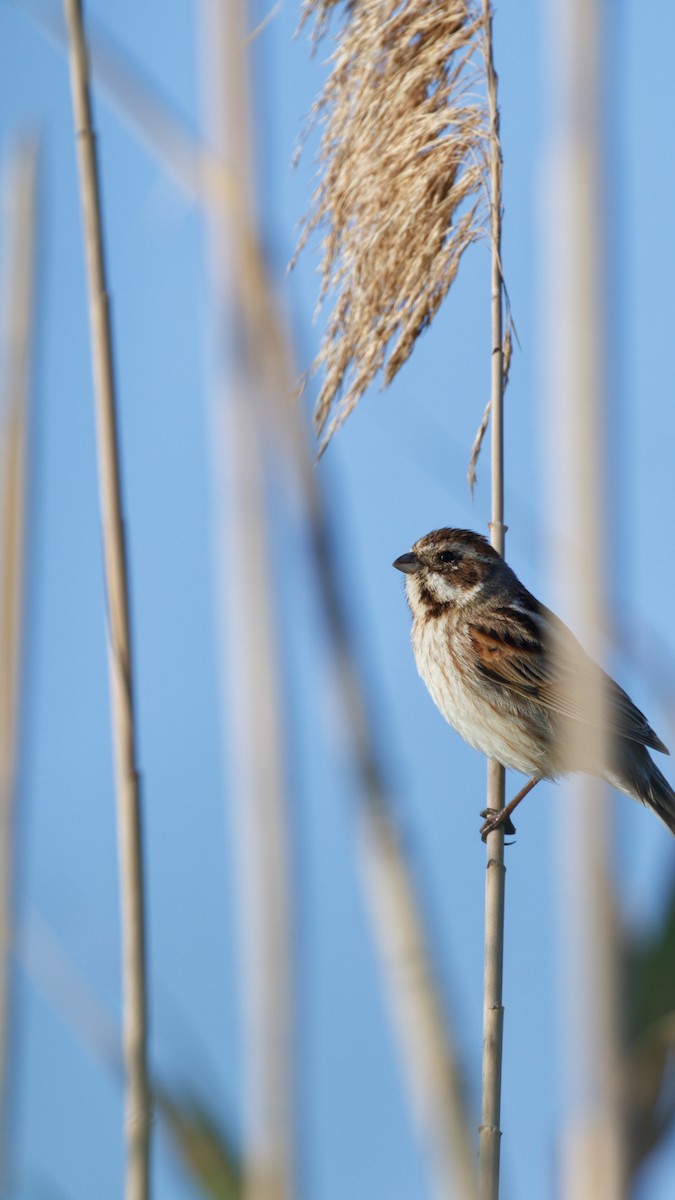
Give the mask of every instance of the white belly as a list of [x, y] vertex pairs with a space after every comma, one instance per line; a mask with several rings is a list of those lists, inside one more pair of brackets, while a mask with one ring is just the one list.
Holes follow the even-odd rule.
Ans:
[[547, 739], [543, 728], [541, 740], [532, 738], [530, 721], [527, 726], [516, 710], [516, 704], [503, 689], [494, 687], [477, 677], [468, 646], [466, 659], [461, 658], [462, 648], [457, 639], [453, 639], [453, 653], [449, 653], [447, 628], [444, 621], [413, 622], [412, 641], [417, 668], [440, 712], [467, 743], [495, 761], [528, 775], [546, 775]]

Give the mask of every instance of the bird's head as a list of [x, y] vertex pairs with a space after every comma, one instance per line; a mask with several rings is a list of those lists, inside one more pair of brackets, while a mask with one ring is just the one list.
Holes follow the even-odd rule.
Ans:
[[467, 530], [445, 528], [428, 533], [414, 544], [410, 553], [402, 554], [392, 565], [406, 574], [406, 593], [414, 617], [426, 612], [430, 615], [439, 615], [442, 611], [467, 605], [493, 581], [498, 580], [507, 568], [502, 558], [482, 535]]

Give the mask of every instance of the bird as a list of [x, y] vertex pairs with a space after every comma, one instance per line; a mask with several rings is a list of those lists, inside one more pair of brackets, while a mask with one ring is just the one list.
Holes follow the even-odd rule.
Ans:
[[510, 817], [517, 806], [541, 779], [555, 779], [579, 771], [601, 777], [625, 794], [653, 809], [670, 831], [675, 834], [675, 793], [647, 750], [670, 753], [626, 692], [587, 655], [577, 639], [562, 621], [529, 592], [496, 549], [481, 534], [465, 529], [443, 528], [426, 534], [392, 564], [406, 575], [406, 594], [412, 617], [411, 639], [417, 669], [440, 712], [462, 738], [489, 758], [528, 777], [528, 782], [502, 810], [484, 810], [483, 841], [497, 827], [510, 834], [516, 832]]

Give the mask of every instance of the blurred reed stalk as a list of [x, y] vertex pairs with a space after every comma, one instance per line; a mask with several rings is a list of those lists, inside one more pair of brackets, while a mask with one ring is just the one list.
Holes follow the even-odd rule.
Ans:
[[[311, 459], [299, 407], [291, 400], [297, 373], [289, 339], [279, 315], [269, 303], [273, 286], [270, 279], [261, 291], [263, 362], [277, 385], [277, 404], [290, 446], [294, 473], [301, 487], [320, 594], [332, 650], [343, 711], [358, 772], [362, 809], [362, 864], [373, 933], [400, 1048], [410, 1098], [431, 1174], [433, 1193], [439, 1200], [474, 1200], [478, 1196], [471, 1130], [456, 1039], [441, 993], [426, 929], [418, 887], [404, 850], [392, 799], [373, 735], [376, 722], [372, 719], [365, 677], [349, 626], [320, 478]], [[264, 261], [260, 258], [262, 283], [264, 279]]]
[[89, 89], [89, 70], [80, 0], [64, 0], [70, 47], [70, 72], [83, 214], [97, 426], [99, 483], [108, 619], [109, 664], [117, 797], [123, 946], [123, 1010], [126, 1083], [126, 1200], [149, 1200], [151, 1101], [147, 1063], [147, 1012], [145, 918], [139, 777], [137, 767], [133, 679], [125, 537], [122, 504], [111, 327], [104, 255], [99, 180]]
[[[486, 844], [485, 936], [484, 966], [482, 1100], [479, 1151], [479, 1200], [497, 1200], [499, 1195], [501, 1084], [504, 1011], [502, 1001], [505, 884], [504, 831], [501, 827], [488, 834]], [[503, 344], [503, 284], [501, 258], [502, 200], [502, 164], [497, 93], [497, 77], [494, 65], [492, 31], [492, 8], [490, 0], [484, 0], [483, 7], [485, 61], [489, 116], [489, 149], [491, 266], [491, 384], [490, 407], [491, 433], [491, 544], [503, 556], [505, 539], [504, 508], [503, 399], [505, 378]], [[505, 770], [499, 763], [488, 761], [487, 790], [487, 808], [498, 812], [505, 803]]]
[[266, 330], [259, 328], [256, 306], [259, 270], [253, 232], [257, 212], [245, 0], [202, 0], [200, 71], [205, 82], [206, 122], [210, 141], [222, 162], [228, 162], [229, 194], [207, 196], [209, 263], [212, 293], [215, 374], [213, 406], [217, 544], [224, 620], [224, 671], [229, 736], [227, 740], [231, 807], [239, 893], [245, 1100], [243, 1162], [245, 1200], [288, 1200], [293, 1190], [292, 965], [287, 829], [288, 825], [280, 682], [277, 663], [275, 599], [267, 486], [273, 432], [269, 427], [269, 382], [259, 364], [265, 353]]
[[417, 887], [403, 848], [391, 798], [372, 733], [376, 725], [370, 714], [366, 683], [349, 627], [330, 530], [330, 523], [320, 477], [310, 456], [301, 410], [295, 401], [296, 366], [290, 338], [274, 300], [274, 286], [257, 239], [243, 223], [239, 228], [242, 239], [249, 241], [255, 269], [247, 276], [252, 289], [247, 302], [254, 316], [260, 353], [257, 362], [273, 404], [270, 416], [278, 450], [285, 451], [294, 482], [299, 485], [322, 604], [332, 649], [342, 706], [360, 781], [363, 827], [363, 866], [374, 939], [378, 951], [407, 1078], [408, 1089], [438, 1200], [475, 1200], [478, 1194], [471, 1132], [456, 1041], [441, 996]]
[[258, 295], [260, 361], [276, 400], [276, 417], [288, 451], [294, 477], [300, 485], [327, 630], [332, 646], [338, 686], [360, 781], [363, 826], [362, 859], [374, 939], [378, 951], [407, 1078], [409, 1093], [432, 1175], [434, 1194], [441, 1200], [475, 1200], [477, 1187], [472, 1141], [456, 1041], [441, 996], [416, 883], [403, 848], [384, 772], [375, 746], [366, 683], [349, 628], [320, 477], [312, 462], [298, 406], [292, 401], [297, 374], [289, 337], [273, 302], [273, 285], [259, 254]]
[[[547, 470], [552, 515], [560, 536], [553, 539], [552, 562], [556, 592], [565, 602], [564, 612], [592, 658], [602, 662], [607, 653], [606, 586], [607, 542], [607, 447], [610, 443], [606, 409], [607, 373], [604, 236], [608, 226], [608, 189], [604, 184], [604, 160], [607, 143], [604, 115], [609, 10], [601, 0], [553, 0], [549, 7], [553, 122], [550, 140], [551, 167], [548, 182], [545, 235], [546, 293], [543, 307], [546, 317]], [[565, 784], [558, 843], [562, 945], [560, 976], [563, 1001], [564, 1113], [559, 1194], [563, 1200], [619, 1200], [626, 1195], [625, 1133], [622, 1109], [617, 925], [612, 874], [612, 829], [606, 785], [588, 775]], [[598, 682], [591, 697], [584, 678], [584, 707], [594, 706], [596, 715], [575, 751], [581, 756], [607, 754], [598, 731], [606, 728], [604, 690]]]
[[234, 218], [240, 246], [246, 250], [249, 269], [244, 273], [243, 311], [247, 313], [262, 392], [272, 401], [268, 434], [275, 442], [276, 450], [288, 452], [294, 480], [300, 483], [327, 624], [333, 646], [339, 683], [363, 789], [366, 836], [364, 845], [375, 936], [386, 969], [390, 995], [401, 1035], [411, 1092], [415, 1096], [426, 1149], [432, 1161], [439, 1200], [452, 1196], [472, 1200], [477, 1194], [460, 1076], [438, 992], [413, 881], [400, 845], [382, 775], [372, 742], [363, 685], [341, 597], [321, 488], [308, 452], [299, 408], [294, 400], [296, 373], [288, 335], [275, 305], [274, 290], [251, 219], [254, 208], [235, 204]]
[[0, 575], [0, 1192], [4, 1193], [7, 1183], [7, 1143], [10, 1005], [10, 949], [13, 935], [14, 847], [14, 810], [21, 699], [21, 675], [25, 528], [26, 510], [26, 441], [34, 319], [34, 278], [35, 270], [37, 146], [33, 140], [25, 138], [16, 144], [3, 183], [4, 214], [2, 252], [6, 265], [2, 286], [2, 393], [0, 411], [1, 486]]

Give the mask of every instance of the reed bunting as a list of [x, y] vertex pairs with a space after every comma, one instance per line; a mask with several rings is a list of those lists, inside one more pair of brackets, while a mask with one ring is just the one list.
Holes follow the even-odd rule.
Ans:
[[[466, 742], [493, 760], [530, 776], [528, 782], [512, 801], [497, 813], [486, 811], [481, 836], [500, 826], [512, 834], [511, 812], [539, 780], [581, 771], [600, 776], [629, 796], [649, 806], [675, 834], [675, 793], [645, 748], [670, 753], [626, 693], [588, 657], [567, 627], [523, 586], [509, 566], [483, 536], [470, 531], [446, 528], [427, 534], [392, 564], [406, 574], [406, 594], [413, 618], [412, 642], [417, 668], [439, 710]], [[603, 713], [606, 726], [594, 739], [592, 706], [587, 697], [604, 688]]]

